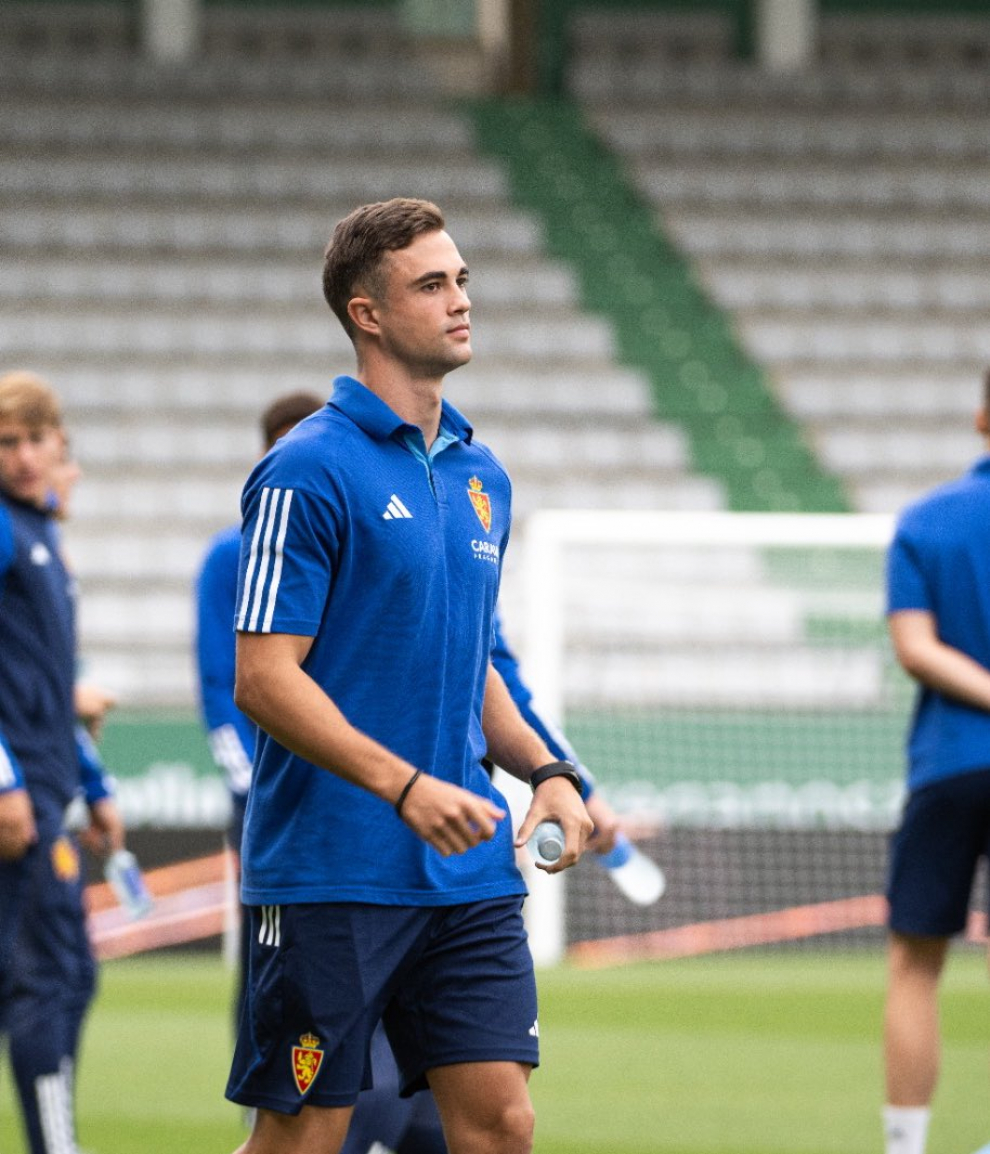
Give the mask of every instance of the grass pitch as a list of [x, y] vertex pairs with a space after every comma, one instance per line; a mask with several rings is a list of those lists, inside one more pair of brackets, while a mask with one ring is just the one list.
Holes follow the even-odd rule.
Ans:
[[[879, 954], [832, 955], [790, 952], [741, 954], [593, 972], [561, 968], [540, 973], [543, 1064], [531, 1084], [538, 1115], [536, 1154], [875, 1154], [882, 1149], [879, 1120], [882, 1088], [880, 1041], [885, 963]], [[101, 993], [88, 1026], [79, 1087], [80, 1143], [95, 1154], [229, 1154], [243, 1138], [238, 1109], [222, 1100], [230, 1049], [230, 976], [217, 959], [194, 955], [150, 956], [105, 964]], [[959, 948], [950, 961], [942, 1003], [944, 1039], [943, 1072], [933, 1118], [928, 1154], [971, 1154], [990, 1140], [987, 1056], [990, 1033], [985, 963], [981, 951]], [[24, 1154], [6, 1068], [0, 1089], [0, 1152]]]

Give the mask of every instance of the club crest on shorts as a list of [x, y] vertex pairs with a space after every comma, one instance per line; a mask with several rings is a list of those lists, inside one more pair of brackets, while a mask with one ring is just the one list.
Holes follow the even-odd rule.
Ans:
[[54, 842], [51, 849], [51, 856], [53, 871], [58, 880], [66, 882], [76, 882], [80, 875], [80, 864], [78, 852], [69, 838], [63, 835]]
[[483, 487], [482, 481], [476, 476], [469, 480], [468, 494], [475, 512], [486, 532], [490, 531], [492, 520], [492, 510], [490, 496], [482, 491]]
[[324, 1052], [320, 1046], [320, 1039], [310, 1033], [306, 1033], [300, 1037], [299, 1045], [292, 1047], [292, 1062], [293, 1076], [300, 1095], [305, 1095], [314, 1081], [321, 1067], [324, 1056]]

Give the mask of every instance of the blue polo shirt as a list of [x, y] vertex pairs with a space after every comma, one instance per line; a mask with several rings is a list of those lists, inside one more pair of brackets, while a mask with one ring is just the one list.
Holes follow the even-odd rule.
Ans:
[[[290, 633], [314, 638], [304, 667], [355, 727], [425, 772], [505, 804], [479, 763], [485, 752], [481, 716], [502, 558], [509, 536], [511, 488], [504, 469], [488, 449], [474, 441], [471, 428], [453, 406], [443, 403], [441, 449], [431, 454], [410, 451], [421, 435], [357, 380], [340, 376], [328, 406], [299, 424], [256, 466], [244, 489], [242, 546], [235, 628], [241, 631]], [[515, 864], [510, 819], [503, 819], [493, 840], [446, 859], [403, 824], [389, 803], [286, 750], [264, 733], [257, 745], [243, 844], [242, 897], [247, 904], [344, 901], [436, 907], [526, 892]]]
[[[899, 519], [887, 560], [887, 611], [922, 610], [934, 615], [940, 639], [990, 669], [990, 457], [983, 457], [966, 475], [938, 488], [908, 507]], [[908, 739], [908, 786], [912, 790], [936, 780], [990, 766], [990, 714], [920, 685]]]

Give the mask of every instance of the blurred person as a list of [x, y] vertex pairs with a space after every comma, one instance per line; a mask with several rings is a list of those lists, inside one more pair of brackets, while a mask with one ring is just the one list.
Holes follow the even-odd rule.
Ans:
[[[357, 209], [336, 226], [324, 262], [324, 295], [356, 348], [356, 377], [337, 377], [329, 404], [290, 432], [258, 465], [246, 484], [237, 613], [236, 703], [260, 727], [242, 842], [243, 896], [251, 915], [249, 977], [227, 1095], [258, 1112], [242, 1154], [290, 1154], [313, 1149], [338, 1154], [355, 1104], [369, 1080], [368, 1044], [383, 1018], [406, 1095], [431, 1087], [452, 1154], [529, 1154], [534, 1116], [526, 1083], [539, 1058], [535, 976], [520, 912], [525, 889], [514, 854], [541, 819], [558, 819], [565, 832], [564, 852], [548, 873], [576, 862], [591, 828], [574, 766], [554, 760], [543, 740], [524, 722], [490, 661], [493, 616], [510, 519], [510, 488], [504, 470], [442, 394], [444, 376], [471, 358], [467, 270], [436, 206], [424, 201], [398, 199]], [[485, 755], [533, 787], [533, 802], [515, 841], [504, 803], [480, 765]]]
[[[919, 685], [908, 741], [908, 795], [901, 822], [892, 840], [888, 885], [889, 908], [888, 987], [885, 1016], [886, 1105], [883, 1112], [887, 1154], [924, 1154], [932, 1099], [939, 1071], [938, 989], [951, 938], [965, 929], [978, 859], [990, 854], [990, 553], [985, 530], [990, 521], [990, 455], [984, 455], [961, 478], [939, 487], [906, 508], [900, 516], [887, 561], [887, 609], [889, 630], [898, 662]], [[974, 424], [990, 452], [990, 371]]]
[[90, 824], [83, 837], [102, 853], [123, 843], [123, 827], [101, 765], [78, 731], [75, 702], [76, 654], [74, 584], [62, 555], [53, 502], [53, 486], [65, 447], [60, 404], [49, 384], [30, 372], [16, 371], [0, 377], [0, 1026], [7, 1038], [30, 1154], [76, 1154], [74, 1091], [76, 1060], [84, 1018], [95, 991], [95, 964], [86, 929], [79, 850], [63, 819], [69, 805], [82, 790], [88, 804]]

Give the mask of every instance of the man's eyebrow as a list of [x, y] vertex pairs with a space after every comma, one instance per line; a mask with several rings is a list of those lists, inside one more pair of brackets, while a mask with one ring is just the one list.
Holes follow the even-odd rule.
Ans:
[[[432, 271], [423, 274], [410, 283], [414, 286], [427, 283], [431, 281], [438, 280], [442, 281], [448, 279], [448, 274], [443, 271]], [[462, 266], [457, 274], [457, 278], [468, 276], [469, 272], [467, 266]]]

